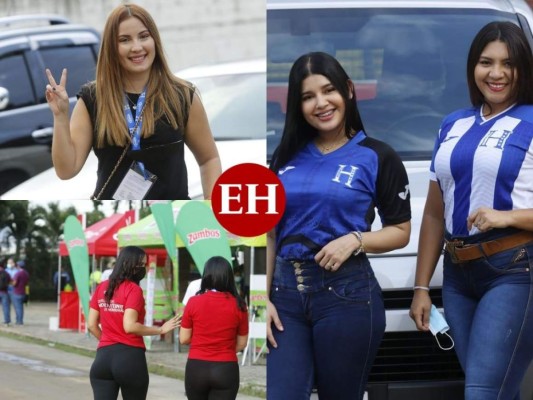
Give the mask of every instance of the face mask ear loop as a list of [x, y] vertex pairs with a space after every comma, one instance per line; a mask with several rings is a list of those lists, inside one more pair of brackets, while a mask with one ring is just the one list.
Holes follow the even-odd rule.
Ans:
[[435, 338], [438, 344], [439, 348], [440, 348], [445, 351], [450, 350], [454, 347], [454, 342], [452, 337], [446, 332], [443, 333], [443, 334], [449, 337], [450, 340], [452, 344], [451, 345], [451, 346], [446, 348], [442, 346], [437, 336], [436, 334], [435, 337]]

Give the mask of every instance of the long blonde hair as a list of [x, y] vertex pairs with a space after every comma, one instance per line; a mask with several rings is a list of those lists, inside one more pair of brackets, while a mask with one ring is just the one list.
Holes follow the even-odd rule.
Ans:
[[108, 17], [103, 31], [96, 71], [96, 97], [97, 101], [96, 120], [96, 146], [100, 148], [108, 145], [127, 146], [131, 141], [123, 111], [124, 79], [123, 69], [117, 56], [118, 48], [119, 24], [126, 19], [134, 17], [140, 20], [146, 27], [155, 42], [155, 56], [147, 85], [147, 94], [141, 135], [145, 138], [154, 134], [155, 121], [164, 116], [174, 129], [185, 128], [186, 118], [191, 102], [191, 91], [194, 90], [188, 83], [174, 76], [169, 67], [165, 57], [159, 33], [154, 21], [148, 12], [140, 6], [132, 4], [124, 4], [115, 8]]

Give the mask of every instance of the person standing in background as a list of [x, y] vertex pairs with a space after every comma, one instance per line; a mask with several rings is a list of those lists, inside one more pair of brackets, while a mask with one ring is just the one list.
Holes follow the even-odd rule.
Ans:
[[24, 321], [24, 304], [26, 297], [26, 286], [28, 285], [30, 276], [28, 272], [24, 269], [25, 265], [25, 261], [19, 260], [16, 264], [16, 272], [13, 279], [13, 290], [11, 294], [11, 300], [14, 306], [16, 317], [16, 325], [23, 325]]
[[7, 288], [7, 294], [4, 299], [3, 305], [4, 315], [4, 322], [8, 327], [11, 323], [11, 305], [13, 302], [13, 279], [17, 271], [15, 262], [13, 258], [8, 258], [6, 264], [6, 268], [5, 270], [8, 274], [10, 278], [10, 281]]
[[10, 301], [8, 291], [9, 286], [11, 282], [11, 278], [9, 274], [1, 264], [0, 267], [0, 298], [2, 305], [4, 320], [4, 325], [9, 326], [11, 322], [10, 309]]
[[[70, 274], [64, 269], [62, 269], [60, 275], [57, 270], [54, 274], [53, 279], [53, 280], [55, 291], [56, 293], [58, 290], [58, 283], [60, 286], [60, 291], [64, 290], [66, 285], [71, 283], [70, 282], [71, 278], [70, 279]], [[58, 280], [59, 277], [59, 282]]]
[[196, 296], [201, 287], [201, 283], [202, 279], [201, 278], [191, 281], [188, 285], [182, 301], [183, 305], [186, 306], [191, 297]]
[[12, 280], [17, 272], [17, 270], [16, 265], [13, 258], [9, 258], [7, 261], [6, 266], [6, 273], [7, 271], [11, 278]]
[[179, 334], [180, 344], [191, 344], [185, 372], [185, 387], [187, 398], [191, 400], [235, 400], [239, 387], [239, 367], [236, 353], [242, 350], [246, 347], [248, 336], [248, 314], [245, 302], [238, 294], [231, 265], [224, 257], [216, 256], [209, 259], [205, 264], [199, 293], [189, 298], [184, 311], [182, 324]]

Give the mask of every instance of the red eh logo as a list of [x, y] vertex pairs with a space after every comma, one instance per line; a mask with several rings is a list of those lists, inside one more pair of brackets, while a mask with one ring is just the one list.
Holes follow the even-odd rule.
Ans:
[[204, 228], [204, 229], [196, 232], [192, 232], [188, 234], [187, 235], [188, 240], [188, 244], [191, 245], [195, 243], [195, 242], [199, 240], [215, 238], [216, 239], [220, 238], [221, 234], [220, 235], [220, 231], [221, 230]]
[[285, 192], [281, 182], [274, 172], [259, 164], [247, 163], [235, 165], [223, 172], [216, 182], [212, 194], [212, 206], [215, 216], [220, 224], [228, 231], [234, 234], [247, 237], [258, 236], [272, 229], [280, 220], [285, 209]]

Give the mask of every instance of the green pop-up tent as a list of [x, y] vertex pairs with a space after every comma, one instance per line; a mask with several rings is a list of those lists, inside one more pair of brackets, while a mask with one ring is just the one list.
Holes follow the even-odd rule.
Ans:
[[[153, 215], [149, 215], [135, 223], [118, 231], [118, 246], [123, 247], [129, 245], [138, 246], [143, 248], [148, 247], [164, 247], [164, 242]], [[247, 243], [253, 244], [256, 247], [266, 247], [266, 234], [255, 238], [248, 238], [240, 237], [227, 231], [227, 235], [230, 246], [248, 245]], [[181, 208], [181, 207], [191, 200], [177, 200], [172, 202], [173, 216], [174, 222]], [[185, 247], [183, 241], [176, 234], [176, 247], [181, 248]]]

